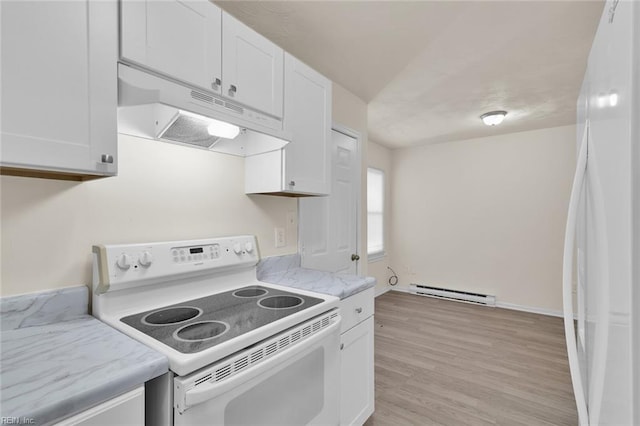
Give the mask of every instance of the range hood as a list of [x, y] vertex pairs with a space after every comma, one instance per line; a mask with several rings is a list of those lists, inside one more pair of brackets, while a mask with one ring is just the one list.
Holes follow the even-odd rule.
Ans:
[[118, 68], [118, 132], [146, 138], [164, 141], [239, 156], [249, 156], [282, 149], [292, 138], [283, 130], [282, 120], [247, 108], [205, 91], [192, 88], [172, 80], [119, 63]]

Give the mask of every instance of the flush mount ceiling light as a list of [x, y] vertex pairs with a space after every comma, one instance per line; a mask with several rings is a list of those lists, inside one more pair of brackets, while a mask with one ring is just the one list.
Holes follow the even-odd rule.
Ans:
[[480, 116], [484, 123], [489, 126], [494, 126], [500, 124], [504, 119], [507, 114], [507, 111], [492, 111], [484, 114]]

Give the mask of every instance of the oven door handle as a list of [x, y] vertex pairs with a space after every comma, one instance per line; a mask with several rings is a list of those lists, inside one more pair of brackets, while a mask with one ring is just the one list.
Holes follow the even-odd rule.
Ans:
[[229, 378], [219, 382], [212, 383], [208, 382], [201, 384], [194, 388], [185, 391], [183, 409], [178, 408], [181, 413], [194, 406], [215, 398], [219, 395], [229, 391], [237, 386], [258, 376], [263, 373], [272, 369], [279, 364], [297, 355], [323, 339], [340, 328], [341, 318], [339, 315], [334, 323], [319, 332], [293, 346], [289, 349], [283, 351]]

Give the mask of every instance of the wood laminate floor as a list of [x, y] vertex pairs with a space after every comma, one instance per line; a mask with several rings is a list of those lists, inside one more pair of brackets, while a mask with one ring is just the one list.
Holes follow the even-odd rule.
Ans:
[[577, 425], [578, 421], [565, 347], [563, 323], [561, 318], [449, 301], [396, 292], [389, 292], [375, 299], [375, 412], [364, 425], [368, 426], [429, 425]]

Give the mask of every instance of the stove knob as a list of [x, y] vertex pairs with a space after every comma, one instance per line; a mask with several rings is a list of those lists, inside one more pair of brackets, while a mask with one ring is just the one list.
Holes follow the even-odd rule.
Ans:
[[247, 253], [251, 253], [253, 250], [253, 246], [252, 242], [249, 242], [245, 243], [245, 249]]
[[117, 259], [116, 263], [119, 268], [123, 270], [128, 270], [131, 266], [132, 261], [132, 257], [126, 253], [122, 253]]
[[140, 265], [144, 267], [148, 267], [152, 264], [153, 260], [153, 258], [152, 254], [148, 251], [144, 251], [141, 255], [138, 261], [139, 261]]
[[239, 243], [235, 243], [233, 247], [234, 252], [239, 255], [242, 251], [242, 248], [240, 244]]

